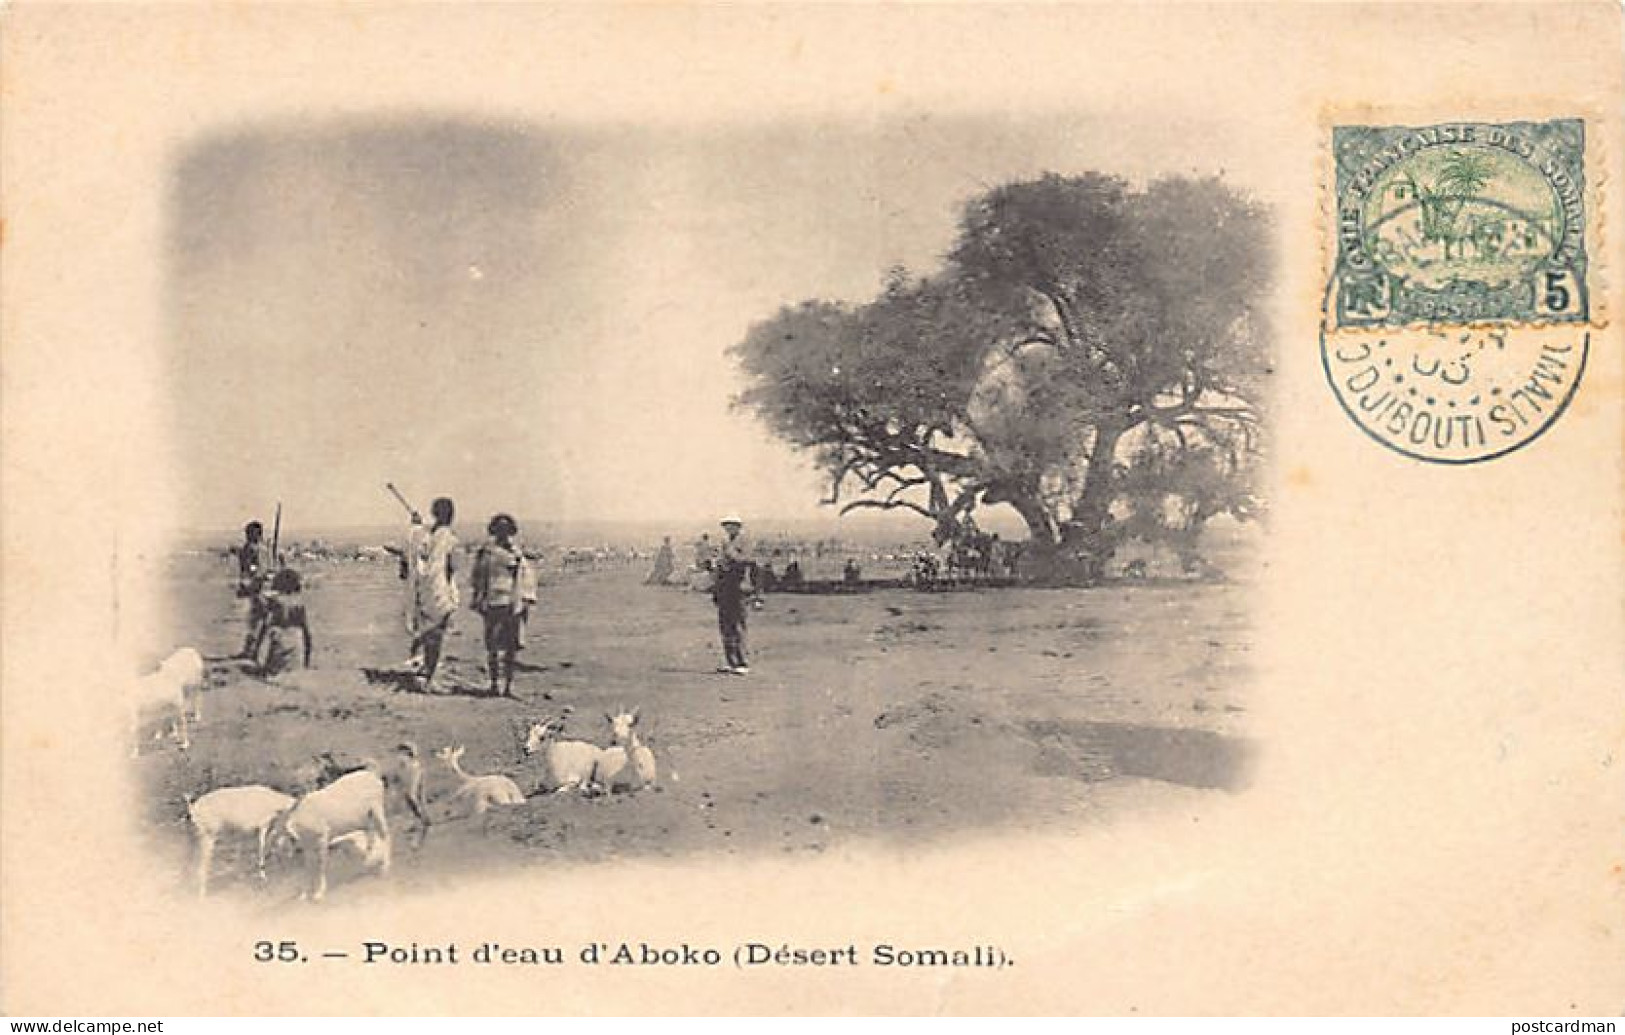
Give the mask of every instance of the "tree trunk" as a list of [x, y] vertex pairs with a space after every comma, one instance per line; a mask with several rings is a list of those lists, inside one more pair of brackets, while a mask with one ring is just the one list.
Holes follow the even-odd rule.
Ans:
[[1115, 456], [1118, 443], [1127, 429], [1125, 425], [1103, 423], [1097, 427], [1095, 441], [1087, 468], [1084, 488], [1073, 509], [1072, 518], [1061, 532], [1061, 552], [1073, 577], [1087, 584], [1099, 583], [1116, 546], [1106, 534], [1106, 526], [1115, 492]]
[[1028, 527], [1029, 537], [1020, 557], [1018, 574], [1024, 579], [1035, 581], [1049, 581], [1054, 578], [1058, 543], [1058, 531], [1053, 517], [1043, 505], [1036, 491], [1013, 494], [1005, 500], [1022, 518]]

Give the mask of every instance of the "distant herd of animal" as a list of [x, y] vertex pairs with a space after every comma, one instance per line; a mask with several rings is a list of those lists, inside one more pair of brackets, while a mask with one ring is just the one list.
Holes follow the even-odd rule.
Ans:
[[[299, 775], [299, 784], [315, 788], [296, 796], [263, 785], [221, 786], [190, 800], [188, 812], [195, 839], [195, 880], [199, 895], [207, 894], [216, 848], [223, 838], [254, 839], [258, 878], [265, 881], [267, 858], [289, 847], [303, 856], [308, 879], [302, 895], [320, 901], [327, 891], [328, 857], [333, 850], [355, 852], [366, 867], [387, 874], [393, 857], [388, 805], [403, 804], [417, 820], [417, 840], [421, 842], [430, 824], [423, 797], [423, 767], [416, 745], [402, 742], [389, 760], [359, 759], [353, 766], [338, 765], [330, 755], [318, 755]], [[524, 767], [534, 794], [577, 792], [588, 797], [657, 787], [658, 767], [653, 751], [639, 739], [637, 708], [604, 713], [609, 735], [608, 746], [563, 738], [565, 715], [530, 723], [523, 738]], [[138, 754], [145, 733], [172, 737], [181, 750], [190, 748], [190, 726], [200, 721], [206, 670], [201, 654], [184, 647], [136, 682], [131, 694], [132, 744]], [[447, 800], [446, 818], [482, 817], [488, 826], [492, 809], [525, 804], [528, 796], [515, 779], [503, 774], [471, 775], [462, 768], [463, 746], [440, 747], [433, 755], [457, 781]]]

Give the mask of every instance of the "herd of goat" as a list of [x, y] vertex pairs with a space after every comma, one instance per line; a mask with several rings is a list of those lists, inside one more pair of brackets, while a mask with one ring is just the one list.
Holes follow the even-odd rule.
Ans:
[[[318, 756], [298, 774], [299, 785], [316, 788], [296, 796], [263, 785], [223, 786], [190, 800], [188, 811], [195, 838], [195, 879], [200, 896], [207, 893], [216, 847], [224, 837], [252, 839], [257, 848], [257, 877], [265, 881], [267, 858], [286, 846], [304, 856], [308, 881], [302, 895], [319, 902], [326, 893], [329, 856], [335, 849], [357, 853], [363, 864], [382, 874], [391, 866], [390, 805], [404, 805], [416, 819], [419, 843], [431, 824], [423, 796], [424, 768], [415, 744], [401, 743], [389, 760], [360, 759], [352, 766], [339, 765], [330, 755]], [[524, 768], [533, 776], [531, 795], [573, 792], [588, 796], [635, 791], [657, 785], [657, 764], [652, 750], [641, 741], [637, 728], [638, 708], [604, 713], [609, 729], [609, 745], [562, 738], [566, 720], [562, 716], [530, 723], [523, 737]], [[188, 750], [190, 725], [201, 720], [201, 699], [207, 673], [201, 655], [190, 647], [175, 652], [152, 673], [137, 680], [132, 694], [133, 742], [138, 752], [143, 731], [158, 728]], [[514, 778], [500, 774], [471, 775], [462, 768], [463, 746], [436, 749], [434, 756], [455, 780], [444, 815], [448, 818], [482, 817], [488, 825], [492, 809], [525, 804], [528, 795]]]

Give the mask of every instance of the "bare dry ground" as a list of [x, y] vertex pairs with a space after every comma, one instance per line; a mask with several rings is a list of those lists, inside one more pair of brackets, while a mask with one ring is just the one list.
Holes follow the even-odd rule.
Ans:
[[[342, 759], [385, 758], [400, 740], [415, 741], [428, 763], [433, 831], [419, 848], [400, 837], [392, 885], [437, 884], [466, 871], [529, 862], [704, 853], [817, 853], [857, 838], [903, 850], [1008, 825], [1049, 831], [1100, 822], [1169, 803], [1200, 813], [1202, 800], [1243, 791], [1248, 770], [1249, 587], [1243, 579], [1123, 583], [1091, 589], [992, 589], [931, 593], [895, 590], [849, 595], [773, 595], [751, 618], [751, 675], [721, 675], [714, 608], [701, 592], [642, 586], [640, 567], [547, 576], [512, 701], [475, 696], [485, 683], [479, 618], [460, 611], [448, 644], [448, 675], [471, 692], [431, 696], [406, 692], [374, 670], [397, 667], [407, 652], [393, 562], [321, 562], [304, 568], [317, 648], [313, 667], [266, 683], [229, 658], [243, 636], [227, 559], [193, 554], [172, 565], [174, 644], [196, 645], [211, 662], [204, 720], [185, 754], [167, 743], [146, 745], [139, 760], [156, 845], [180, 882], [188, 862], [185, 799], [221, 785], [260, 783], [292, 790], [294, 768], [320, 750]], [[512, 775], [528, 793], [535, 784], [518, 742], [528, 721], [569, 711], [569, 735], [607, 743], [604, 710], [636, 706], [662, 769], [659, 789], [603, 798], [545, 794], [495, 814], [489, 828], [446, 813], [452, 778], [428, 756], [438, 746], [463, 743], [467, 771]], [[294, 895], [292, 867], [283, 866], [266, 892], [248, 888], [224, 847], [218, 862], [222, 894]], [[333, 894], [366, 894], [371, 883], [340, 867]]]

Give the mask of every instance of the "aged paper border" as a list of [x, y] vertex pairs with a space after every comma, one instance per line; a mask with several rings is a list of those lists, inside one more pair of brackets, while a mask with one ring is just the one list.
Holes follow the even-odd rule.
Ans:
[[[1321, 379], [1314, 333], [1320, 278], [1316, 153], [1321, 111], [1354, 103], [1510, 118], [1540, 111], [1615, 112], [1621, 91], [1618, 12], [1608, 6], [1272, 7], [608, 7], [20, 6], [6, 12], [0, 73], [3, 251], [3, 719], [0, 723], [0, 1004], [9, 1013], [1301, 1013], [1614, 1014], [1625, 1006], [1621, 672], [1625, 672], [1620, 335], [1599, 331], [1586, 381], [1562, 422], [1530, 450], [1459, 473], [1406, 462], [1377, 448], [1348, 423]], [[812, 864], [757, 859], [622, 863], [497, 877], [378, 909], [337, 903], [316, 914], [200, 912], [176, 900], [131, 833], [113, 697], [119, 663], [96, 649], [151, 613], [145, 576], [174, 517], [158, 380], [164, 175], [178, 141], [235, 120], [422, 108], [579, 122], [704, 119], [751, 121], [916, 110], [1059, 110], [1082, 105], [1151, 112], [1213, 109], [1258, 120], [1278, 145], [1283, 192], [1277, 507], [1261, 621], [1259, 721], [1270, 747], [1255, 791], [1192, 816], [1178, 806], [1078, 836], [981, 837], [922, 854], [859, 846]], [[607, 940], [1000, 943], [1019, 965], [997, 973], [586, 971], [562, 973], [270, 971], [249, 962], [247, 942], [260, 937], [580, 943]], [[1617, 170], [1621, 137], [1617, 112], [1588, 126]], [[1611, 209], [1593, 254], [1600, 276], [1621, 236]]]

